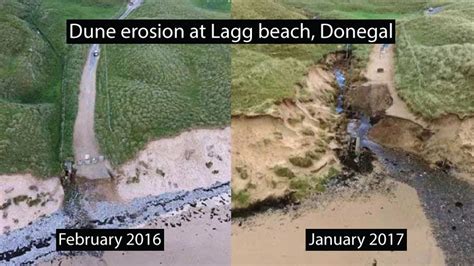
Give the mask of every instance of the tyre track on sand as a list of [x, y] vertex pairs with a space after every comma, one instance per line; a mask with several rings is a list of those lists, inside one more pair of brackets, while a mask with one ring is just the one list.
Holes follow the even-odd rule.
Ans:
[[[87, 60], [82, 73], [79, 96], [78, 111], [75, 122], [73, 135], [74, 155], [76, 163], [78, 175], [91, 179], [109, 178], [111, 172], [111, 166], [109, 162], [101, 156], [97, 139], [95, 135], [94, 125], [96, 90], [96, 74], [100, 56], [94, 56], [95, 52], [100, 50], [99, 44], [93, 44], [89, 50]], [[137, 0], [127, 6], [127, 8], [118, 19], [125, 18], [142, 4], [142, 0]]]

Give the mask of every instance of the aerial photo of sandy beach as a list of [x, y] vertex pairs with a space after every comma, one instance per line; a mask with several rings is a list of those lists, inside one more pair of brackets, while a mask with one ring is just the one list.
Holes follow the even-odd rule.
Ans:
[[[1, 59], [0, 76], [0, 203], [2, 216], [0, 220], [0, 265], [34, 264], [39, 265], [158, 265], [208, 264], [225, 265], [230, 262], [230, 49], [224, 45], [71, 45], [64, 42], [66, 19], [99, 18], [132, 19], [147, 18], [164, 19], [175, 18], [210, 19], [230, 17], [230, 4], [209, 5], [204, 1], [133, 0], [62, 1], [57, 0], [35, 1], [8, 0], [0, 2]], [[165, 251], [159, 252], [57, 252], [55, 245], [56, 228], [162, 228], [166, 230]]]
[[[474, 208], [474, 84], [472, 68], [473, 52], [473, 1], [384, 1], [268, 0], [257, 1], [233, 0], [232, 18], [240, 19], [396, 19], [396, 44], [360, 44], [234, 45], [232, 51], [232, 265], [470, 265], [474, 263]], [[305, 230], [309, 228], [406, 228], [408, 233], [407, 252], [371, 251], [305, 251]]]
[[[474, 265], [474, 0], [39, 0], [0, 0], [0, 265], [154, 265]], [[332, 29], [331, 37], [321, 38], [323, 27]], [[82, 32], [71, 39], [74, 26]], [[123, 241], [118, 236], [133, 236]]]

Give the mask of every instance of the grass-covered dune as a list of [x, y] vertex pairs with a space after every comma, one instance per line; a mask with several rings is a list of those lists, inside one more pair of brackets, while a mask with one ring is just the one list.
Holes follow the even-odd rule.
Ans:
[[65, 19], [70, 18], [112, 18], [125, 3], [121, 0], [5, 0], [0, 2], [0, 76], [0, 173], [30, 172], [39, 176], [49, 176], [60, 173], [60, 160], [72, 154], [72, 129], [76, 111], [78, 85], [86, 51], [85, 46], [69, 46], [65, 44]]
[[[103, 45], [98, 78], [96, 116], [96, 128], [101, 148], [113, 164], [117, 165], [131, 158], [151, 140], [162, 137], [175, 135], [189, 128], [222, 126], [230, 124], [230, 47], [226, 45], [158, 45]], [[148, 0], [130, 16], [135, 19], [205, 19], [230, 18], [230, 11], [223, 5], [218, 5], [219, 1], [167, 0]], [[209, 7], [206, 3], [214, 4]], [[222, 0], [223, 4], [228, 0]]]
[[433, 15], [422, 15], [409, 18], [401, 23], [397, 46], [397, 56], [396, 75], [397, 89], [404, 100], [408, 103], [412, 110], [428, 118], [436, 118], [450, 113], [462, 116], [474, 114], [474, 2], [459, 2], [454, 4], [449, 3], [445, 5], [440, 13]]

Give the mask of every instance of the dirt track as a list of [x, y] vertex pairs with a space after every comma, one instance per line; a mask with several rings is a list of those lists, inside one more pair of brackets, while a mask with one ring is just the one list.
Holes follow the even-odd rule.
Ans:
[[[92, 179], [108, 178], [111, 167], [109, 162], [99, 157], [101, 156], [98, 142], [95, 135], [94, 126], [95, 103], [96, 95], [96, 73], [100, 56], [94, 56], [94, 51], [100, 51], [99, 44], [94, 44], [90, 48], [85, 66], [84, 67], [81, 79], [79, 98], [78, 111], [74, 127], [73, 140], [75, 161], [78, 170], [77, 175]], [[125, 19], [130, 13], [141, 5], [142, 0], [135, 0], [132, 5], [127, 5], [127, 9], [118, 19]]]
[[[99, 49], [99, 45], [92, 45], [83, 72], [80, 85], [78, 112], [75, 123], [74, 130], [74, 146], [75, 160], [76, 162], [90, 160], [89, 158], [96, 158], [100, 155], [98, 142], [95, 136], [94, 125], [95, 102], [96, 96], [96, 72], [99, 58], [93, 55], [94, 51]], [[108, 170], [110, 166], [108, 162], [106, 160], [88, 165], [80, 165], [76, 163], [78, 168], [78, 175], [93, 179], [104, 178], [108, 177]]]

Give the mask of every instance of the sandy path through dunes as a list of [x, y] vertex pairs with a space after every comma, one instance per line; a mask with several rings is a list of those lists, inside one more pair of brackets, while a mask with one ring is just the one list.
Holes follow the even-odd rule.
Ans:
[[[79, 96], [78, 111], [74, 127], [73, 137], [74, 153], [78, 175], [92, 179], [107, 178], [109, 175], [110, 164], [107, 160], [103, 160], [100, 153], [98, 142], [95, 135], [94, 126], [95, 105], [96, 95], [96, 75], [98, 63], [100, 57], [93, 54], [97, 51], [101, 51], [98, 44], [94, 44], [90, 48], [85, 66], [84, 67], [81, 79]], [[135, 0], [132, 5], [127, 5], [127, 8], [118, 19], [125, 19], [130, 13], [141, 5], [142, 0]]]
[[95, 44], [91, 48], [83, 72], [81, 80], [80, 87], [78, 111], [75, 123], [73, 139], [75, 158], [76, 162], [88, 160], [89, 164], [76, 163], [78, 170], [77, 174], [91, 179], [105, 178], [109, 177], [108, 170], [110, 167], [109, 163], [105, 160], [99, 161], [95, 163], [90, 162], [91, 158], [96, 158], [100, 156], [98, 143], [95, 136], [94, 125], [95, 102], [96, 96], [96, 72], [99, 58], [93, 55], [94, 51], [99, 49], [99, 46]]
[[[395, 87], [394, 76], [395, 78], [394, 49], [394, 45], [390, 45], [382, 50], [381, 51], [382, 44], [375, 44], [371, 52], [365, 75], [369, 81], [368, 83], [383, 83], [387, 84], [391, 96], [393, 100], [393, 104], [386, 110], [386, 114], [391, 116], [398, 117], [410, 120], [423, 126], [423, 127], [427, 127], [427, 123], [420, 118], [414, 115], [409, 109], [405, 102], [399, 97]], [[383, 68], [384, 72], [380, 73], [376, 72], [378, 68]]]
[[[440, 248], [436, 244], [430, 225], [422, 209], [419, 199], [415, 190], [407, 185], [397, 182], [393, 184], [392, 194], [374, 192], [368, 197], [349, 198], [345, 197], [338, 197], [323, 207], [316, 209], [305, 209], [298, 212], [299, 216], [288, 215], [277, 212], [261, 214], [243, 222], [243, 226], [239, 227], [235, 222], [232, 226], [232, 265], [372, 265], [375, 259], [379, 265], [444, 265], [444, 256]], [[306, 252], [304, 246], [305, 228], [408, 228], [408, 252], [382, 252], [376, 251], [354, 252], [347, 251], [341, 252]]]

